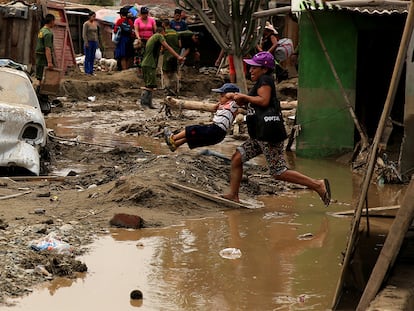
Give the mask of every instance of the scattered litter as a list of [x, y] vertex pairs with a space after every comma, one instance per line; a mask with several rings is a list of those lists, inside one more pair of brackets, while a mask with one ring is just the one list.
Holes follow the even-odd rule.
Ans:
[[298, 297], [298, 302], [303, 303], [304, 303], [306, 299], [306, 295], [304, 294], [300, 295]]
[[68, 243], [63, 241], [57, 236], [55, 232], [51, 232], [46, 236], [36, 240], [32, 240], [29, 244], [28, 246], [32, 249], [36, 251], [43, 251], [45, 250], [53, 252], [60, 254], [71, 255], [74, 251], [72, 246]]
[[38, 208], [34, 210], [34, 213], [37, 214], [45, 214], [46, 210], [41, 208]]
[[39, 193], [35, 196], [38, 197], [50, 197], [51, 196], [50, 192], [45, 192], [43, 193]]
[[90, 96], [89, 95], [88, 100], [94, 102], [96, 100], [96, 96]]
[[302, 234], [297, 237], [298, 240], [310, 240], [314, 238], [314, 235], [311, 233], [304, 233], [306, 234]]
[[50, 199], [50, 201], [58, 201], [59, 199], [59, 197], [55, 195], [56, 196], [52, 196]]
[[143, 299], [143, 295], [142, 291], [138, 290], [133, 290], [132, 292], [131, 290], [130, 297], [130, 298], [135, 300], [138, 299]]
[[231, 259], [236, 259], [240, 258], [242, 254], [240, 250], [241, 249], [233, 248], [224, 248], [226, 249], [222, 249], [219, 253], [222, 258]]
[[43, 265], [37, 265], [34, 270], [37, 273], [45, 276], [48, 277], [52, 276], [52, 274], [46, 270], [45, 266]]
[[279, 212], [275, 211], [277, 212], [269, 212], [264, 214], [263, 218], [264, 220], [268, 220], [276, 218], [282, 218], [287, 216], [288, 215], [287, 213]]

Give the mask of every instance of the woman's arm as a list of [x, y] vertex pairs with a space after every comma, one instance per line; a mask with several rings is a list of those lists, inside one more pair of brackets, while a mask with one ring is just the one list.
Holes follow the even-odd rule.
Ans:
[[156, 33], [156, 23], [155, 19], [152, 18], [152, 22], [153, 34]]
[[82, 37], [84, 42], [84, 46], [87, 47], [88, 47], [87, 31], [89, 27], [86, 21], [83, 25], [82, 33]]
[[240, 93], [228, 93], [227, 92], [226, 97], [233, 99], [239, 104], [245, 104], [249, 102], [252, 104], [263, 107], [265, 107], [269, 105], [271, 97], [271, 87], [268, 85], [262, 85], [257, 91], [258, 95], [256, 96], [251, 96], [246, 94]]
[[140, 40], [139, 29], [138, 17], [134, 22], [134, 27], [135, 35], [138, 40]]
[[269, 36], [271, 37], [272, 46], [269, 48], [268, 53], [269, 51], [272, 55], [277, 47], [277, 45], [278, 41], [276, 36], [274, 35]]

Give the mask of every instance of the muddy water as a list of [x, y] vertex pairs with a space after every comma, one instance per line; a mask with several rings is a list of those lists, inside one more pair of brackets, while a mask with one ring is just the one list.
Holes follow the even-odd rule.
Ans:
[[[268, 198], [264, 201], [269, 207], [258, 210], [236, 210], [225, 212], [221, 218], [186, 221], [183, 225], [162, 229], [147, 229], [139, 231], [112, 231], [110, 236], [102, 238], [93, 245], [93, 251], [83, 258], [89, 268], [88, 274], [74, 281], [58, 280], [20, 301], [15, 310], [131, 310], [139, 303], [142, 310], [323, 310], [329, 306], [339, 268], [338, 256], [343, 246], [343, 238], [349, 226], [346, 220], [327, 216], [321, 208], [308, 208], [316, 201], [311, 195], [305, 194], [300, 198], [296, 197]], [[228, 247], [239, 248], [242, 254], [239, 259], [226, 259], [219, 255], [220, 250]], [[129, 293], [134, 289], [142, 290], [144, 297], [143, 301], [130, 301]], [[301, 239], [300, 236], [308, 233], [313, 235]]]
[[[350, 222], [350, 218], [340, 218], [329, 215], [317, 196], [305, 189], [286, 195], [260, 197], [266, 207], [253, 210], [230, 210], [215, 218], [189, 220], [179, 225], [162, 229], [122, 230], [112, 230], [109, 235], [101, 238], [93, 245], [90, 253], [81, 258], [88, 266], [89, 272], [76, 280], [59, 279], [48, 284], [22, 300], [10, 310], [61, 310], [133, 310], [138, 307], [142, 310], [325, 310], [330, 307], [340, 270], [341, 253], [344, 249]], [[347, 168], [330, 162], [300, 159], [298, 168], [309, 174], [323, 174], [330, 178], [337, 203], [332, 204], [329, 211], [349, 210], [352, 199], [359, 187]], [[371, 235], [377, 239], [371, 247], [378, 254], [384, 234], [384, 222], [376, 220], [371, 222]], [[394, 202], [395, 188], [373, 188], [371, 197], [375, 196], [380, 204]], [[226, 248], [238, 248], [241, 252], [241, 258], [229, 259], [220, 256], [220, 251]], [[130, 300], [129, 295], [133, 289], [142, 290], [144, 300]]]
[[[101, 237], [91, 248], [91, 252], [79, 259], [87, 263], [89, 271], [75, 280], [57, 279], [35, 290], [31, 295], [17, 301], [17, 306], [10, 308], [0, 308], [0, 310], [50, 311], [81, 310], [186, 310], [325, 310], [330, 308], [340, 270], [341, 254], [345, 247], [351, 219], [330, 216], [327, 212], [353, 209], [360, 188], [361, 180], [352, 175], [348, 167], [333, 162], [297, 159], [292, 155], [286, 155], [291, 167], [312, 176], [330, 178], [334, 202], [328, 210], [322, 207], [319, 197], [308, 190], [301, 190], [288, 194], [260, 197], [266, 207], [254, 210], [230, 210], [215, 218], [188, 220], [177, 226], [160, 229], [143, 229], [138, 231], [112, 230], [108, 236]], [[86, 130], [79, 118], [49, 119], [49, 127], [54, 128], [57, 136], [69, 138], [80, 136], [80, 140], [108, 144], [127, 144], [143, 146], [155, 153], [165, 153], [169, 150], [158, 140], [146, 140], [135, 137], [123, 137], [94, 129]], [[387, 186], [383, 187], [371, 186], [368, 206], [383, 206], [399, 204], [402, 196], [400, 187]], [[370, 246], [375, 253], [379, 252], [388, 220], [376, 220], [371, 222], [371, 235], [377, 241]], [[209, 148], [230, 157], [237, 143], [227, 137], [225, 143]], [[223, 258], [219, 252], [226, 248], [240, 249], [241, 257], [236, 259]], [[130, 292], [135, 289], [142, 290], [144, 300], [130, 300]], [[84, 123], [93, 120], [85, 117]], [[181, 150], [188, 152], [188, 148], [184, 146]], [[260, 156], [256, 161], [263, 162]]]

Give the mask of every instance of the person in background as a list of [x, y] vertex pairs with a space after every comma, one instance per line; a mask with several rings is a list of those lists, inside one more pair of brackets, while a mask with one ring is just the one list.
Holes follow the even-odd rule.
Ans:
[[121, 37], [115, 48], [115, 59], [119, 60], [121, 65], [121, 69], [124, 70], [128, 69], [130, 66], [131, 60], [134, 54], [133, 43], [134, 36], [133, 29], [134, 26], [132, 20], [128, 16], [129, 12], [127, 8], [124, 7], [119, 10], [120, 18], [116, 22], [114, 28], [114, 32], [118, 32], [118, 28], [121, 28]]
[[[326, 207], [329, 206], [331, 199], [331, 192], [329, 183], [327, 179], [313, 179], [299, 172], [288, 169], [283, 153], [284, 147], [284, 141], [274, 141], [273, 137], [286, 137], [286, 133], [280, 135], [276, 134], [265, 141], [257, 138], [255, 131], [260, 122], [266, 121], [258, 119], [254, 122], [248, 124], [249, 139], [237, 148], [231, 159], [230, 191], [222, 197], [239, 203], [239, 190], [242, 178], [243, 170], [243, 163], [263, 153], [267, 163], [271, 174], [275, 179], [298, 184], [305, 186], [312, 190], [317, 192]], [[281, 111], [279, 101], [277, 100], [275, 83], [272, 74], [275, 67], [275, 61], [273, 55], [267, 51], [257, 53], [250, 59], [243, 60], [250, 66], [251, 81], [256, 82], [247, 95], [238, 92], [225, 94], [228, 98], [234, 100], [240, 105], [246, 105], [248, 114], [256, 114], [256, 110], [264, 109], [270, 105], [276, 105], [276, 110]]]
[[52, 30], [55, 24], [55, 16], [51, 14], [46, 14], [44, 21], [44, 26], [40, 29], [38, 34], [37, 41], [35, 49], [36, 59], [36, 77], [40, 82], [43, 77], [43, 72], [45, 67], [52, 68], [54, 67], [54, 36]]
[[278, 44], [278, 39], [277, 37], [278, 33], [276, 29], [268, 22], [266, 22], [266, 24], [264, 28], [263, 33], [261, 40], [261, 44], [256, 47], [259, 52], [264, 51], [269, 51], [273, 56], [275, 52]]
[[182, 19], [182, 10], [177, 8], [174, 12], [174, 16], [173, 18], [170, 22], [170, 27], [178, 32], [188, 30], [188, 26], [184, 19]]
[[139, 40], [134, 42], [134, 47], [136, 50], [136, 55], [137, 59], [135, 60], [135, 64], [139, 66], [141, 64], [143, 55], [145, 50], [145, 46], [147, 41], [156, 31], [156, 23], [155, 19], [149, 16], [149, 9], [143, 5], [140, 10], [140, 16], [134, 20], [134, 27], [136, 39], [134, 40]]
[[93, 75], [95, 56], [96, 51], [99, 46], [99, 34], [98, 25], [96, 20], [96, 16], [95, 12], [90, 11], [88, 15], [88, 19], [83, 25], [82, 33], [82, 37], [84, 42], [84, 56], [85, 54], [84, 68], [85, 74]]
[[152, 92], [156, 89], [157, 85], [156, 78], [156, 70], [160, 52], [162, 46], [167, 50], [176, 58], [181, 62], [184, 60], [184, 57], [180, 56], [172, 47], [168, 45], [164, 36], [165, 35], [165, 31], [164, 27], [157, 27], [156, 33], [152, 36], [150, 38], [147, 42], [145, 51], [141, 66], [145, 85], [143, 93], [141, 97], [141, 105], [144, 107], [155, 108], [152, 103]]
[[45, 67], [46, 68], [54, 68], [55, 64], [54, 47], [54, 36], [52, 30], [55, 24], [55, 16], [51, 14], [47, 14], [44, 19], [44, 25], [39, 31], [36, 44], [35, 51], [36, 58], [35, 59], [35, 76], [38, 81], [38, 85], [36, 87], [36, 92], [42, 112], [46, 114], [50, 112], [51, 108], [48, 95], [44, 94], [40, 94], [40, 83], [43, 77]]
[[[178, 63], [176, 57], [169, 52], [168, 50], [164, 50], [163, 53], [163, 67], [162, 65], [164, 84], [164, 88], [171, 92], [171, 86], [174, 75], [176, 75], [175, 79], [176, 79], [177, 86], [174, 91], [179, 92], [179, 77], [177, 77]], [[179, 55], [181, 47], [181, 42], [177, 32], [173, 29], [170, 28], [170, 23], [168, 19], [166, 19], [161, 23], [165, 30], [164, 36], [168, 45], [172, 47], [174, 51]]]
[[186, 126], [185, 129], [174, 135], [167, 126], [164, 130], [165, 141], [172, 152], [174, 151], [180, 146], [187, 143], [190, 149], [217, 144], [222, 142], [231, 126], [240, 106], [233, 100], [229, 100], [226, 96], [227, 93], [237, 93], [241, 91], [237, 85], [230, 83], [226, 83], [217, 89], [212, 89], [212, 92], [219, 93], [220, 95], [219, 100], [216, 106], [216, 111], [213, 118], [213, 123], [204, 125], [196, 125]]
[[183, 31], [179, 33], [181, 41], [183, 52], [180, 54], [184, 57], [188, 59], [188, 63], [186, 63], [186, 65], [193, 64], [194, 67], [197, 68], [199, 67], [200, 61], [201, 56], [199, 50], [200, 38], [203, 37], [203, 33], [199, 32]]

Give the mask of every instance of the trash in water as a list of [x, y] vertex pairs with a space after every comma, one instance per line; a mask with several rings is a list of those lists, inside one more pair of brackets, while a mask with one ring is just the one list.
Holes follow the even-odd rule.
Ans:
[[28, 246], [32, 249], [36, 251], [41, 251], [45, 250], [55, 252], [55, 253], [69, 255], [73, 253], [73, 247], [68, 243], [63, 241], [57, 236], [55, 232], [51, 232], [46, 236], [36, 240], [32, 240], [29, 244]]
[[240, 250], [241, 249], [233, 248], [224, 248], [226, 249], [222, 249], [219, 253], [222, 258], [231, 259], [235, 259], [240, 258], [242, 254]]
[[45, 266], [43, 265], [37, 265], [34, 270], [36, 272], [41, 275], [43, 275], [47, 277], [53, 276], [52, 275], [52, 274], [46, 270]]
[[310, 240], [314, 238], [314, 235], [311, 233], [304, 233], [306, 234], [302, 234], [297, 237], [298, 240]]

